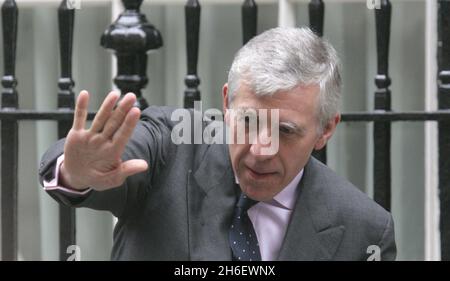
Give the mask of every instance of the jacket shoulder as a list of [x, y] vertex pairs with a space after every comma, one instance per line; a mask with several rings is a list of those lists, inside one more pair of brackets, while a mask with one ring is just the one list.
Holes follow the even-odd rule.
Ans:
[[[365, 235], [381, 237], [391, 218], [390, 213], [354, 185], [317, 160], [312, 158], [307, 167], [309, 169], [308, 174], [312, 179], [312, 183], [314, 186], [314, 196], [320, 199], [321, 205], [326, 208], [329, 219], [334, 222], [345, 226], [348, 230], [365, 232]], [[310, 206], [310, 209], [314, 209], [318, 206]]]

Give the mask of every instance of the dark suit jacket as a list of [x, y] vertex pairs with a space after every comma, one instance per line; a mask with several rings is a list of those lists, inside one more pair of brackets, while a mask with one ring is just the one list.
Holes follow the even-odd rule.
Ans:
[[[115, 260], [231, 260], [231, 251], [228, 241], [228, 232], [239, 189], [235, 184], [227, 146], [218, 144], [176, 145], [171, 141], [171, 130], [175, 124], [170, 120], [172, 109], [165, 107], [151, 107], [145, 110], [123, 156], [124, 159], [141, 158], [149, 163], [149, 171], [128, 178], [123, 186], [103, 192], [92, 191], [85, 197], [72, 196], [59, 191], [49, 191], [50, 195], [58, 201], [69, 206], [90, 208], [110, 211], [119, 219], [114, 231], [114, 242], [111, 258]], [[303, 178], [299, 184], [300, 192], [279, 255], [278, 260], [366, 260], [373, 252], [367, 253], [369, 245], [379, 246], [382, 260], [394, 260], [396, 255], [393, 220], [390, 214], [350, 183], [312, 157], [305, 167]], [[63, 153], [64, 140], [60, 140], [44, 154], [39, 172], [41, 179], [52, 179], [57, 157]]]

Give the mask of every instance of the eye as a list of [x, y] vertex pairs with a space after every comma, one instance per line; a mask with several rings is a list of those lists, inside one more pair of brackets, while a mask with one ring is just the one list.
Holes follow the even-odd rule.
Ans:
[[295, 129], [289, 126], [281, 126], [280, 125], [279, 130], [282, 134], [289, 135], [294, 135], [295, 133]]

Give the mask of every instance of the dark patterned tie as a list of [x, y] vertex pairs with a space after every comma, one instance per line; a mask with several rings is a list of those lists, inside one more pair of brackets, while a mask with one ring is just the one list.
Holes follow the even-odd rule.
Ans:
[[231, 247], [233, 255], [233, 260], [240, 261], [261, 261], [261, 257], [257, 237], [252, 224], [247, 213], [247, 210], [258, 202], [249, 198], [244, 194], [241, 195], [235, 209], [232, 223], [230, 228], [229, 237]]

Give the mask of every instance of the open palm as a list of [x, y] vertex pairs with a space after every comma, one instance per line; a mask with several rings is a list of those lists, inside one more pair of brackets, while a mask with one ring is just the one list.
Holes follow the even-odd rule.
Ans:
[[67, 136], [64, 151], [64, 160], [60, 170], [60, 180], [63, 186], [81, 190], [90, 187], [99, 191], [110, 189], [121, 185], [127, 177], [146, 170], [148, 166], [146, 161], [139, 159], [130, 160], [123, 162], [121, 156], [130, 137], [139, 119], [140, 110], [132, 105], [137, 101], [135, 95], [130, 93], [124, 96], [116, 108], [114, 107], [120, 96], [115, 92], [111, 92], [105, 99], [94, 119], [92, 125], [89, 129], [85, 129], [87, 119], [89, 95], [86, 91], [82, 91], [77, 99], [73, 125]]

